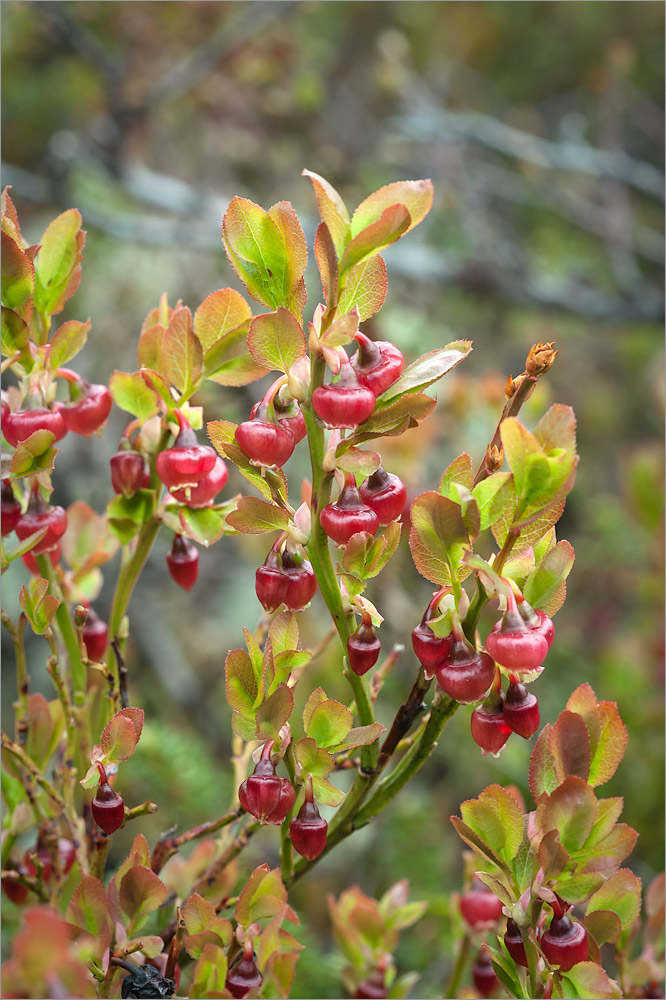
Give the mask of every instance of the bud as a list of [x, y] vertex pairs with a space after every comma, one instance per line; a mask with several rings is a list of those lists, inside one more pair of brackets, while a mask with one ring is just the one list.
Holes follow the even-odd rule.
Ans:
[[506, 383], [505, 388], [505, 394], [507, 399], [511, 399], [515, 393], [517, 386], [512, 376], [509, 376]]
[[89, 615], [89, 609], [81, 605], [77, 605], [74, 611], [74, 621], [76, 628], [83, 628], [87, 623]]
[[498, 471], [502, 466], [504, 458], [504, 453], [503, 448], [496, 445], [489, 445], [486, 452], [485, 465], [486, 469], [491, 473]]
[[554, 342], [544, 344], [540, 342], [531, 347], [526, 360], [525, 369], [528, 375], [535, 376], [539, 376], [547, 372], [552, 366], [557, 356], [558, 352], [553, 350]]

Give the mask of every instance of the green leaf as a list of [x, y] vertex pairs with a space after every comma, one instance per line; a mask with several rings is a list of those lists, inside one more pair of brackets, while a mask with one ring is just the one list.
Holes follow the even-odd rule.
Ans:
[[268, 864], [263, 864], [253, 871], [240, 894], [234, 910], [234, 916], [238, 924], [246, 928], [252, 923], [264, 917], [272, 917], [282, 911], [285, 917], [294, 923], [298, 923], [298, 919], [291, 909], [286, 905], [287, 892], [282, 882], [279, 868], [270, 870]]
[[640, 914], [641, 904], [641, 880], [628, 869], [621, 869], [606, 881], [602, 887], [590, 898], [586, 910], [586, 916], [598, 910], [610, 910], [620, 918], [622, 930], [630, 928]]
[[436, 406], [436, 400], [424, 394], [416, 394], [403, 397], [385, 408], [375, 411], [358, 429], [354, 434], [341, 442], [335, 452], [341, 454], [350, 447], [376, 437], [387, 436], [397, 436], [409, 429], [418, 425], [430, 415]]
[[450, 816], [451, 822], [459, 836], [473, 851], [491, 862], [503, 871], [510, 875], [510, 869], [504, 861], [483, 838], [473, 829], [456, 816]]
[[421, 357], [407, 367], [396, 381], [389, 386], [383, 394], [379, 397], [378, 406], [382, 407], [392, 401], [397, 399], [408, 393], [419, 392], [436, 381], [467, 357], [472, 349], [471, 341], [454, 341]]
[[330, 751], [334, 753], [340, 753], [359, 746], [369, 745], [373, 743], [386, 731], [386, 727], [377, 722], [364, 726], [351, 728], [346, 735], [341, 743], [334, 746]]
[[224, 246], [233, 269], [245, 285], [252, 297], [274, 309], [281, 305], [286, 306], [291, 293], [288, 255], [281, 229], [265, 210], [248, 199], [235, 197], [231, 202], [223, 219], [222, 236]]
[[597, 817], [598, 806], [593, 790], [583, 779], [570, 775], [552, 792], [548, 799], [537, 806], [537, 825], [546, 831], [557, 830], [562, 846], [570, 853], [579, 849], [583, 846]]
[[565, 708], [582, 716], [585, 722], [590, 739], [591, 759], [589, 782], [593, 787], [603, 784], [610, 779], [615, 772], [626, 748], [628, 736], [626, 727], [622, 721], [615, 703], [607, 702], [597, 703], [594, 693], [588, 684], [582, 684], [571, 694]]
[[573, 548], [568, 541], [562, 540], [546, 553], [540, 565], [529, 574], [524, 589], [524, 596], [534, 608], [541, 609], [548, 613], [548, 608], [552, 609], [552, 600], [561, 594], [561, 589], [573, 566], [575, 555]]
[[39, 577], [33, 577], [27, 585], [22, 586], [19, 596], [19, 602], [34, 632], [40, 635], [44, 633], [50, 624], [61, 601], [53, 595], [48, 593], [49, 582]]
[[468, 453], [463, 453], [450, 463], [441, 475], [438, 491], [444, 496], [457, 501], [457, 493], [452, 493], [452, 487], [454, 483], [458, 483], [464, 486], [469, 490], [473, 490], [473, 482], [474, 476], [471, 457]]
[[70, 209], [57, 217], [49, 224], [40, 241], [41, 245], [35, 261], [35, 306], [39, 312], [56, 313], [61, 311], [65, 303], [74, 293], [80, 280], [81, 272], [81, 258], [86, 235], [81, 229], [81, 215], [76, 209]]
[[141, 488], [137, 493], [130, 497], [119, 495], [110, 500], [107, 506], [107, 515], [110, 529], [123, 545], [134, 537], [141, 525], [148, 522], [153, 515], [156, 504], [156, 491]]
[[527, 888], [531, 885], [534, 878], [536, 866], [535, 858], [531, 850], [531, 846], [528, 838], [524, 836], [518, 851], [511, 863], [511, 871], [518, 889], [519, 895]]
[[78, 576], [106, 563], [115, 555], [118, 547], [117, 541], [110, 530], [106, 516], [97, 514], [85, 501], [76, 501], [67, 509], [67, 529], [61, 540], [63, 556], [69, 567], [76, 571]]
[[480, 516], [480, 523], [482, 531], [493, 525], [502, 515], [507, 504], [515, 493], [511, 488], [512, 476], [510, 472], [497, 472], [480, 481], [472, 490], [472, 495], [476, 501]]
[[194, 508], [186, 506], [181, 506], [178, 511], [181, 532], [189, 538], [206, 547], [218, 541], [224, 534], [227, 515], [229, 510], [234, 510], [233, 506], [226, 505], [201, 508]]
[[[419, 573], [427, 579], [440, 585], [451, 582], [453, 568], [458, 566], [464, 545], [468, 543], [468, 535], [459, 505], [433, 491], [429, 491], [416, 498], [412, 505], [410, 512], [411, 519], [410, 546], [414, 562]], [[468, 574], [468, 568], [462, 567], [458, 572]]]
[[15, 476], [20, 478], [35, 475], [41, 472], [48, 472], [52, 470], [55, 457], [59, 450], [51, 447], [55, 439], [55, 435], [49, 430], [42, 429], [34, 432], [24, 441], [20, 442], [13, 454], [10, 464], [10, 472]]
[[336, 250], [330, 230], [326, 223], [322, 222], [317, 229], [314, 244], [314, 254], [320, 276], [324, 298], [327, 304], [336, 300], [338, 296], [338, 259]]
[[290, 611], [285, 611], [272, 620], [270, 625], [268, 634], [274, 654], [278, 655], [284, 651], [295, 650], [299, 649], [299, 630], [297, 617]]
[[288, 720], [293, 710], [294, 704], [293, 693], [286, 683], [280, 683], [276, 690], [262, 704], [256, 714], [256, 734], [258, 739], [278, 739], [280, 729]]
[[311, 178], [317, 200], [321, 219], [327, 225], [339, 258], [341, 257], [345, 246], [351, 237], [351, 228], [349, 214], [340, 195], [330, 183], [319, 175], [304, 168], [301, 175]]
[[148, 866], [136, 865], [125, 874], [120, 883], [119, 899], [121, 908], [130, 919], [129, 934], [135, 933], [145, 922], [149, 915], [165, 901], [167, 894], [167, 888], [161, 880]]
[[340, 744], [348, 734], [353, 724], [353, 715], [345, 706], [333, 700], [327, 699], [316, 706], [313, 711], [306, 731], [308, 737], [313, 738], [319, 747], [326, 749]]
[[14, 311], [3, 306], [1, 310], [1, 346], [2, 354], [7, 357], [12, 357], [17, 351], [21, 351], [21, 361], [26, 370], [30, 371], [32, 367], [32, 359], [26, 347], [30, 338], [29, 328], [25, 321]]
[[[306, 737], [299, 740], [294, 746], [295, 759], [300, 766], [303, 777], [309, 774], [315, 777], [326, 778], [334, 768], [334, 761], [331, 755], [325, 749], [319, 748], [313, 737]], [[304, 711], [304, 722], [306, 713]]]
[[561, 978], [560, 982], [561, 996], [567, 1000], [571, 998], [581, 998], [581, 1000], [610, 1000], [621, 995], [617, 990], [617, 984], [609, 978], [600, 965], [591, 961], [575, 964], [569, 971], [560, 973]]
[[170, 318], [158, 350], [159, 365], [158, 371], [181, 392], [191, 388], [195, 384], [203, 369], [203, 354], [201, 345], [192, 328], [192, 318], [189, 308], [182, 307], [174, 310]]
[[358, 232], [347, 245], [342, 254], [340, 262], [340, 272], [341, 276], [364, 260], [375, 255], [389, 246], [393, 243], [410, 228], [411, 220], [409, 212], [405, 206], [400, 204], [393, 204], [385, 209], [377, 219]]
[[410, 217], [410, 229], [419, 224], [431, 209], [434, 193], [432, 182], [428, 179], [412, 181], [398, 181], [383, 187], [366, 198], [356, 209], [351, 220], [351, 235], [354, 237], [381, 217], [385, 210], [398, 204], [406, 207]]
[[143, 423], [159, 411], [159, 397], [146, 383], [140, 372], [130, 373], [115, 371], [109, 382], [109, 388], [114, 401], [117, 406], [136, 417]]
[[66, 913], [66, 919], [71, 923], [87, 931], [95, 937], [102, 937], [106, 940], [110, 936], [111, 922], [106, 891], [102, 882], [93, 875], [86, 875], [75, 889]]
[[307, 265], [307, 243], [297, 215], [289, 201], [281, 201], [272, 206], [268, 211], [268, 215], [280, 231], [286, 254], [287, 268], [284, 297], [279, 304], [286, 307], [300, 320], [302, 317], [307, 295], [303, 276]]
[[378, 312], [383, 304], [387, 290], [387, 278], [386, 265], [382, 257], [378, 254], [365, 260], [349, 270], [346, 276], [344, 286], [340, 294], [338, 302], [338, 309], [340, 313], [346, 313], [354, 308], [358, 309], [360, 320], [365, 321]]
[[622, 811], [623, 807], [623, 800], [620, 796], [611, 798], [598, 800], [599, 811], [595, 822], [585, 843], [584, 847], [593, 846], [606, 837], [613, 830]]
[[240, 713], [253, 718], [255, 702], [258, 694], [258, 684], [250, 657], [244, 650], [237, 649], [229, 651], [225, 660], [226, 694], [229, 705]]
[[1, 235], [1, 293], [3, 305], [28, 321], [32, 312], [32, 300], [35, 284], [35, 273], [33, 263], [11, 236], [3, 231]]
[[216, 918], [216, 912], [211, 903], [195, 892], [188, 898], [183, 909], [183, 917], [188, 934], [195, 934], [206, 930], [212, 925]]
[[547, 490], [550, 480], [550, 467], [545, 453], [536, 438], [514, 417], [509, 417], [502, 422], [500, 430], [505, 456], [513, 474], [517, 499], [524, 501], [523, 506], [538, 502], [545, 502]]
[[295, 362], [306, 355], [306, 341], [304, 331], [294, 316], [287, 309], [280, 307], [275, 312], [259, 315], [251, 322], [248, 338], [248, 346], [250, 353], [256, 364], [271, 370], [277, 370], [287, 373]]
[[[33, 693], [28, 696], [27, 703], [27, 713], [28, 733], [26, 747], [26, 752], [39, 768], [44, 769], [52, 754], [64, 723], [62, 708], [59, 701], [49, 704], [41, 693]], [[52, 707], [57, 705], [59, 710], [58, 714], [52, 711]]]
[[397, 520], [389, 523], [383, 531], [372, 543], [367, 554], [363, 571], [363, 579], [375, 578], [381, 572], [388, 561], [396, 551], [401, 535], [402, 526]]
[[381, 461], [381, 457], [378, 453], [357, 448], [351, 447], [336, 459], [336, 465], [342, 472], [349, 472], [367, 477], [373, 474], [379, 466]]
[[240, 293], [231, 288], [224, 288], [210, 294], [201, 304], [195, 312], [193, 323], [194, 331], [206, 356], [217, 344], [242, 327], [248, 327], [252, 319], [252, 309]]
[[189, 995], [193, 998], [206, 998], [224, 995], [227, 972], [227, 957], [222, 947], [210, 942], [204, 945], [194, 968], [192, 983]]
[[76, 356], [85, 345], [91, 326], [90, 319], [85, 322], [69, 321], [61, 325], [56, 331], [50, 341], [47, 357], [48, 368], [53, 372], [58, 368], [65, 365]]
[[468, 800], [462, 803], [460, 807], [463, 821], [480, 837], [507, 863], [511, 862], [517, 853], [523, 838], [523, 815], [520, 807], [513, 796], [499, 785], [489, 785], [476, 800]]

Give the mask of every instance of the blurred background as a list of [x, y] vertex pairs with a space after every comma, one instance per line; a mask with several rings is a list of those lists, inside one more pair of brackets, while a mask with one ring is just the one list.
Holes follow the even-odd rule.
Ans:
[[[616, 700], [631, 735], [626, 757], [605, 794], [624, 796], [624, 819], [641, 833], [629, 865], [647, 882], [663, 865], [663, 258], [663, 4], [650, 2], [145, 2], [7, 3], [2, 4], [3, 184], [10, 184], [26, 237], [35, 242], [53, 215], [75, 205], [88, 233], [82, 283], [63, 318], [91, 316], [93, 332], [77, 367], [90, 380], [105, 381], [114, 369], [135, 370], [139, 325], [164, 291], [194, 309], [212, 290], [237, 284], [219, 240], [221, 215], [235, 193], [267, 206], [290, 199], [312, 241], [317, 209], [304, 166], [326, 176], [352, 208], [377, 187], [398, 179], [433, 178], [435, 207], [420, 228], [386, 253], [390, 287], [385, 307], [365, 328], [376, 338], [393, 340], [409, 360], [454, 338], [474, 340], [471, 358], [436, 386], [439, 407], [422, 429], [385, 442], [383, 463], [406, 480], [411, 496], [436, 486], [442, 469], [463, 450], [479, 462], [502, 409], [506, 376], [521, 372], [531, 343], [553, 340], [561, 354], [521, 416], [530, 427], [555, 400], [575, 407], [581, 460], [577, 482], [556, 532], [577, 550], [566, 603], [555, 619], [557, 638], [537, 687], [543, 721], [554, 721], [574, 687], [588, 680], [599, 699]], [[229, 537], [202, 553], [199, 583], [188, 595], [171, 582], [164, 559], [170, 540], [161, 536], [134, 596], [128, 666], [133, 703], [144, 706], [148, 722], [136, 757], [122, 767], [122, 792], [130, 804], [152, 798], [160, 812], [139, 822], [151, 842], [176, 822], [182, 830], [225, 811], [231, 791], [230, 714], [225, 701], [223, 665], [227, 650], [241, 644], [240, 624], [258, 625], [253, 573], [270, 546], [269, 538]], [[517, 785], [526, 796], [530, 745], [514, 737], [499, 759], [482, 757], [468, 735], [470, 709], [458, 711], [429, 763], [378, 821], [331, 855], [292, 893], [307, 948], [299, 962], [293, 997], [338, 997], [340, 960], [332, 948], [325, 895], [355, 883], [372, 896], [407, 876], [413, 898], [430, 900], [429, 914], [404, 936], [398, 955], [399, 970], [421, 972], [415, 996], [441, 996], [451, 957], [448, 895], [461, 886], [462, 850], [448, 817], [490, 782]], [[100, 512], [111, 495], [107, 465], [127, 418], [115, 409], [101, 439], [64, 439], [55, 469], [55, 497], [64, 506], [82, 497]], [[387, 619], [380, 633], [385, 649], [408, 640], [433, 590], [414, 570], [405, 537], [390, 567], [367, 591]], [[209, 419], [245, 420], [262, 384], [235, 391], [209, 383], [196, 399]], [[411, 685], [416, 668], [411, 652], [405, 653], [380, 698], [379, 717], [387, 724]], [[333, 644], [317, 661], [315, 682], [344, 702], [348, 695]], [[304, 644], [318, 644], [329, 627], [318, 597], [300, 620]], [[257, 837], [242, 866], [276, 861], [276, 838], [266, 831]], [[31, 646], [32, 689], [50, 694], [42, 642]], [[9, 725], [15, 683], [4, 636], [3, 716]], [[15, 563], [3, 581], [9, 612], [25, 571]], [[297, 493], [308, 466], [299, 448], [286, 469]], [[117, 567], [111, 562], [96, 610], [107, 615]], [[114, 837], [115, 862], [124, 856], [139, 823]], [[321, 296], [315, 267], [309, 266], [307, 317]], [[250, 487], [233, 474], [223, 497]]]

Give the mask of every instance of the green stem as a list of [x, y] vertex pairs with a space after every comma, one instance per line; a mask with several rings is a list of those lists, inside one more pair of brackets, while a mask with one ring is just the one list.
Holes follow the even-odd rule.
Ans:
[[450, 978], [445, 991], [445, 996], [454, 997], [457, 995], [462, 977], [469, 963], [470, 955], [470, 937], [466, 934], [461, 940], [457, 955], [455, 964], [452, 970]]
[[51, 562], [47, 555], [36, 555], [36, 561], [42, 577], [49, 581], [51, 591], [59, 601], [55, 614], [56, 625], [67, 652], [69, 662], [73, 701], [77, 706], [84, 703], [87, 688], [86, 675], [86, 668], [82, 658], [79, 640], [70, 615], [69, 608], [60, 588], [56, 582]]

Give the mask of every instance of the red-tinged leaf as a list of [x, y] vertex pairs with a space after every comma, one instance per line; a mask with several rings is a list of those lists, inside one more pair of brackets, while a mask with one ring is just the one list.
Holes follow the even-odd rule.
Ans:
[[151, 855], [149, 846], [144, 834], [137, 834], [133, 842], [128, 855], [121, 864], [116, 873], [109, 884], [109, 889], [113, 885], [118, 888], [123, 878], [128, 871], [137, 865], [142, 866], [150, 866], [151, 860]]
[[159, 411], [159, 397], [146, 383], [140, 372], [130, 373], [115, 371], [110, 379], [109, 386], [113, 399], [117, 406], [136, 417], [143, 423]]
[[572, 905], [582, 904], [604, 883], [604, 875], [596, 872], [591, 873], [567, 870], [562, 873], [554, 883], [552, 887], [566, 902]]
[[34, 432], [26, 440], [19, 443], [15, 450], [10, 463], [10, 472], [15, 476], [20, 478], [52, 470], [55, 457], [59, 450], [51, 447], [55, 439], [55, 435], [50, 431], [43, 428]]
[[35, 306], [39, 311], [53, 314], [61, 311], [65, 303], [74, 293], [79, 283], [81, 275], [81, 259], [86, 234], [81, 229], [81, 215], [77, 210], [71, 209], [56, 217], [49, 225], [41, 238], [41, 246], [35, 261]]
[[[452, 568], [458, 566], [464, 545], [468, 543], [468, 535], [459, 505], [433, 491], [429, 491], [416, 498], [410, 509], [411, 526], [410, 535], [410, 546], [414, 562], [419, 573], [429, 580], [440, 585], [450, 583], [452, 578]], [[461, 571], [468, 574], [468, 567], [462, 567]]]
[[[383, 409], [375, 410], [373, 414], [364, 422], [352, 436], [346, 439], [344, 443], [348, 447], [382, 436], [396, 436], [400, 435], [410, 428], [417, 426], [431, 414], [436, 405], [436, 399], [424, 394], [405, 395]], [[341, 443], [339, 450], [344, 450]]]
[[573, 712], [563, 711], [559, 716], [548, 737], [548, 746], [554, 760], [555, 774], [559, 783], [563, 782], [570, 774], [587, 781], [590, 769], [590, 749], [589, 736], [583, 719]]
[[428, 179], [413, 181], [398, 181], [383, 187], [366, 198], [356, 209], [351, 220], [351, 235], [355, 236], [369, 225], [376, 221], [387, 208], [400, 204], [406, 207], [410, 216], [410, 229], [419, 224], [431, 209], [434, 193], [432, 182]]
[[274, 309], [286, 305], [291, 293], [288, 255], [281, 229], [263, 208], [247, 199], [236, 197], [231, 201], [223, 220], [222, 231], [223, 243], [233, 269], [245, 285], [252, 297]]
[[577, 853], [575, 857], [581, 871], [611, 873], [631, 853], [635, 845], [638, 835], [634, 829], [623, 823], [617, 823], [609, 834], [590, 847], [586, 847]]
[[219, 384], [237, 387], [247, 385], [269, 373], [269, 369], [257, 365], [247, 349], [247, 341], [249, 326], [249, 321], [217, 342], [204, 357], [204, 377]]
[[570, 862], [570, 856], [560, 842], [557, 830], [550, 830], [543, 836], [539, 845], [538, 854], [539, 866], [543, 872], [542, 879], [546, 884], [559, 876]]
[[[245, 928], [254, 921], [262, 917], [268, 916], [272, 917], [285, 906], [287, 898], [287, 892], [282, 882], [279, 868], [270, 870], [268, 864], [262, 864], [253, 871], [245, 885], [239, 897], [234, 910], [234, 916], [237, 922]], [[298, 920], [291, 910], [287, 908], [286, 918], [297, 924]]]
[[[294, 749], [295, 758], [301, 769], [301, 773], [303, 777], [309, 774], [315, 777], [327, 777], [333, 768], [334, 761], [331, 755], [325, 750], [318, 747], [314, 739], [310, 737], [304, 737], [295, 744]], [[304, 711], [304, 719], [307, 712]]]
[[7, 308], [15, 312], [26, 321], [30, 320], [33, 304], [32, 300], [35, 284], [35, 273], [33, 263], [11, 236], [3, 231], [1, 237], [1, 258], [2, 266], [1, 287], [2, 301]]
[[307, 731], [312, 714], [318, 705], [327, 700], [327, 696], [322, 688], [318, 686], [310, 695], [303, 710], [302, 720], [305, 731]]
[[100, 744], [108, 761], [115, 762], [120, 762], [128, 759], [134, 752], [138, 740], [134, 721], [119, 711], [105, 727], [100, 738]]
[[76, 571], [89, 571], [98, 566], [102, 566], [114, 556], [118, 547], [118, 542], [110, 531], [107, 518], [103, 515], [99, 515], [84, 501], [76, 501], [67, 508], [67, 529], [61, 540], [63, 556], [69, 567]]
[[[419, 358], [405, 369], [397, 380], [389, 386], [379, 398], [377, 406], [382, 407], [398, 399], [407, 393], [420, 392], [441, 378], [467, 357], [473, 348], [470, 341], [454, 341]], [[471, 485], [465, 484], [471, 489]]]
[[463, 821], [473, 830], [507, 863], [511, 861], [519, 849], [523, 836], [523, 815], [520, 807], [513, 796], [501, 786], [495, 784], [487, 787], [476, 800], [467, 800], [461, 804], [460, 809]]
[[[561, 987], [563, 997], [580, 998], [584, 1000], [611, 1000], [622, 995], [618, 991], [617, 983], [609, 978], [600, 965], [589, 961], [585, 961], [574, 966], [568, 971], [560, 974], [562, 978]], [[569, 992], [572, 988], [573, 992]]]
[[599, 948], [606, 943], [611, 943], [617, 941], [622, 931], [622, 926], [619, 917], [611, 911], [599, 909], [592, 913], [588, 910], [582, 922], [594, 939], [595, 942]]
[[248, 328], [252, 318], [252, 311], [249, 305], [240, 293], [230, 288], [224, 288], [209, 295], [201, 304], [196, 311], [194, 317], [194, 331], [202, 346], [205, 355], [218, 343], [230, 334], [247, 324]]
[[19, 246], [23, 246], [23, 241], [17, 212], [9, 193], [11, 186], [7, 185], [2, 191], [0, 197], [0, 209], [2, 230], [8, 233], [17, 242]]
[[343, 802], [346, 794], [332, 784], [328, 778], [323, 777], [313, 776], [313, 786], [314, 798], [321, 804], [336, 808]]
[[623, 808], [623, 800], [620, 796], [611, 798], [598, 800], [599, 810], [597, 818], [583, 847], [592, 847], [607, 836], [611, 832], [620, 816]]
[[47, 359], [48, 368], [53, 372], [58, 368], [64, 366], [77, 355], [84, 346], [91, 328], [90, 319], [85, 322], [69, 321], [61, 325], [56, 331], [50, 341]]
[[324, 297], [327, 304], [336, 300], [338, 291], [338, 260], [334, 243], [329, 228], [326, 223], [322, 222], [317, 229], [314, 244], [314, 253], [318, 268]]
[[135, 933], [153, 911], [163, 904], [167, 895], [166, 887], [159, 877], [147, 866], [138, 865], [131, 868], [121, 880], [119, 897], [121, 908], [130, 920], [130, 933]]
[[278, 370], [286, 373], [298, 359], [306, 355], [306, 341], [304, 332], [297, 320], [287, 309], [280, 307], [276, 312], [259, 315], [252, 321], [248, 337], [248, 346], [255, 363], [271, 370]]
[[1, 313], [1, 349], [4, 356], [11, 357], [17, 352], [21, 352], [21, 361], [29, 372], [32, 366], [32, 360], [25, 348], [30, 338], [30, 330], [25, 321], [14, 311], [2, 306]]
[[360, 316], [357, 308], [355, 307], [347, 313], [339, 315], [327, 329], [320, 336], [321, 343], [330, 347], [343, 346], [352, 342], [359, 328]]
[[367, 258], [374, 256], [392, 244], [410, 228], [411, 220], [410, 214], [405, 206], [400, 204], [393, 204], [385, 209], [377, 220], [361, 230], [347, 245], [344, 250], [340, 262], [340, 275], [343, 276], [347, 272]]
[[457, 496], [452, 495], [451, 488], [453, 483], [457, 483], [466, 487], [467, 489], [472, 490], [474, 475], [471, 457], [468, 453], [463, 453], [452, 461], [442, 474], [438, 489], [439, 493], [450, 499], [456, 499]]
[[587, 915], [599, 910], [610, 910], [620, 919], [622, 930], [629, 929], [639, 915], [641, 907], [641, 893], [642, 885], [641, 880], [628, 869], [620, 869], [606, 881], [604, 885], [590, 898], [586, 910]]
[[351, 728], [341, 743], [333, 748], [331, 752], [339, 753], [355, 747], [369, 745], [375, 742], [387, 729], [381, 724], [376, 722], [365, 726]]
[[345, 246], [351, 237], [351, 228], [349, 214], [340, 195], [327, 180], [317, 174], [305, 169], [301, 174], [310, 178], [313, 184], [318, 204], [321, 219], [328, 226], [338, 257], [341, 257]]
[[250, 657], [244, 650], [236, 649], [228, 652], [225, 662], [226, 688], [227, 700], [230, 706], [246, 716], [252, 714], [258, 691], [258, 684]]
[[593, 748], [589, 781], [594, 788], [608, 781], [614, 774], [624, 754], [628, 740], [627, 728], [621, 719], [615, 702], [600, 702], [598, 707], [600, 723], [599, 740], [597, 745]]
[[533, 433], [547, 454], [561, 449], [572, 459], [576, 451], [576, 417], [572, 408], [562, 404], [553, 404], [534, 427]]
[[163, 335], [158, 354], [160, 363], [157, 370], [181, 392], [193, 386], [202, 372], [203, 364], [203, 354], [201, 345], [192, 328], [192, 317], [189, 309], [184, 307], [175, 310]]
[[[27, 703], [27, 712], [28, 734], [26, 746], [26, 752], [39, 768], [44, 768], [55, 750], [55, 745], [63, 728], [64, 720], [59, 700], [50, 705], [41, 693], [33, 693], [28, 696]], [[58, 711], [51, 711], [57, 705]]]
[[353, 726], [353, 714], [343, 705], [333, 700], [327, 699], [316, 706], [312, 712], [306, 732], [309, 737], [313, 738], [319, 747], [326, 749], [337, 745], [343, 741]]
[[268, 211], [268, 215], [276, 225], [281, 234], [283, 243], [286, 250], [287, 263], [286, 284], [285, 289], [286, 297], [283, 303], [300, 321], [307, 298], [303, 277], [307, 264], [307, 243], [297, 215], [290, 202], [282, 201], [272, 206]]
[[[491, 526], [491, 531], [498, 545], [503, 545], [511, 526], [521, 527], [512, 551], [516, 554], [531, 546], [535, 546], [551, 529], [559, 521], [567, 501], [563, 498], [556, 501], [551, 505], [544, 508], [540, 507], [534, 510], [523, 510], [521, 517], [517, 518], [517, 504], [513, 477], [503, 488], [501, 497], [503, 505], [502, 513]], [[563, 602], [563, 598], [559, 602], [557, 610]]]
[[504, 905], [511, 907], [516, 902], [515, 895], [508, 890], [506, 883], [495, 876], [483, 871], [476, 871], [475, 876], [484, 884], [501, 900]]
[[543, 609], [550, 604], [553, 598], [558, 592], [572, 569], [575, 557], [573, 548], [568, 541], [562, 540], [546, 553], [542, 561], [528, 576], [524, 589], [524, 596], [534, 608]]
[[276, 690], [265, 700], [258, 710], [256, 716], [256, 724], [257, 728], [256, 735], [258, 739], [278, 739], [280, 729], [288, 720], [293, 710], [294, 704], [293, 693], [286, 683], [280, 683]]
[[269, 627], [269, 638], [274, 655], [278, 655], [283, 652], [300, 649], [299, 640], [299, 630], [297, 616], [290, 611], [285, 611], [273, 619]]
[[183, 908], [183, 917], [188, 934], [193, 934], [207, 930], [212, 924], [216, 918], [216, 912], [214, 907], [207, 901], [197, 893], [193, 893], [189, 898]]
[[102, 882], [93, 875], [86, 875], [75, 889], [66, 914], [67, 920], [96, 937], [102, 937], [108, 941], [112, 924], [109, 912], [106, 891]]
[[37, 577], [33, 577], [28, 584], [22, 587], [19, 596], [19, 602], [35, 634], [43, 634], [49, 626], [60, 603], [59, 599], [53, 595], [47, 593], [49, 585], [47, 581]]
[[140, 335], [137, 347], [137, 358], [140, 366], [157, 371], [159, 371], [161, 364], [161, 348], [165, 330], [163, 326], [157, 324], [143, 329]]
[[228, 946], [233, 937], [233, 930], [230, 923], [222, 918], [217, 918], [209, 930], [199, 932], [187, 935], [185, 939], [185, 947], [188, 953], [192, 958], [196, 959], [200, 958], [206, 945], [213, 945], [219, 948]]
[[508, 417], [502, 423], [500, 429], [505, 457], [513, 474], [517, 497], [527, 502], [531, 493], [540, 490], [542, 484], [549, 481], [549, 468], [545, 453], [537, 440], [520, 422], [516, 417]]
[[510, 875], [510, 870], [508, 866], [504, 861], [486, 842], [483, 838], [457, 816], [451, 816], [450, 819], [453, 826], [460, 837], [474, 852], [490, 861], [504, 872]]
[[360, 474], [366, 477], [372, 475], [377, 469], [381, 461], [381, 456], [376, 452], [356, 448], [352, 447], [343, 452], [336, 460], [336, 467], [345, 472], [351, 472], [355, 474]]
[[346, 275], [343, 287], [338, 300], [338, 308], [341, 313], [345, 313], [356, 307], [359, 312], [360, 320], [365, 321], [378, 312], [382, 306], [387, 292], [387, 274], [386, 265], [380, 254], [369, 258], [352, 268]]
[[120, 710], [118, 714], [128, 718], [133, 725], [136, 743], [138, 743], [141, 736], [144, 722], [144, 710], [136, 707], [127, 707]]
[[598, 805], [592, 789], [583, 779], [570, 776], [554, 790], [548, 799], [537, 806], [537, 825], [546, 831], [554, 828], [558, 831], [561, 843], [569, 853], [580, 849], [585, 842], [597, 817]]
[[260, 534], [277, 530], [284, 530], [288, 524], [288, 515], [282, 508], [255, 497], [242, 497], [239, 501], [236, 509], [227, 518], [228, 523], [239, 532], [249, 534]]

